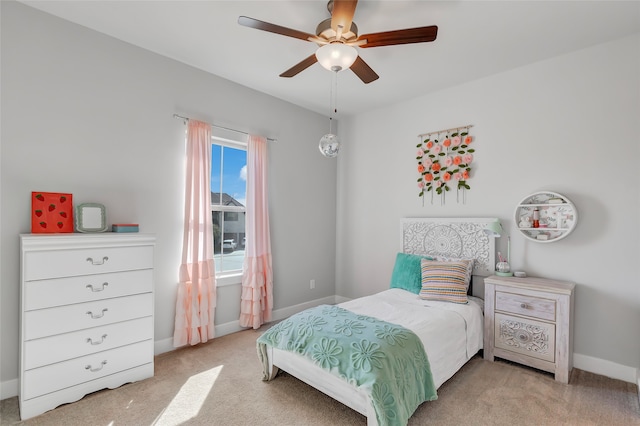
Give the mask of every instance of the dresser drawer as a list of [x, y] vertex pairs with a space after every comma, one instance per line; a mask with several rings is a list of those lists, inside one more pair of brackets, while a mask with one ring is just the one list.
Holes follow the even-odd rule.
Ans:
[[28, 311], [32, 310], [77, 303], [93, 301], [148, 292], [152, 292], [153, 278], [153, 271], [148, 269], [120, 272], [92, 275], [81, 277], [72, 277], [33, 281], [26, 282], [24, 288], [24, 309]]
[[27, 370], [59, 362], [68, 359], [80, 357], [153, 338], [153, 318], [150, 316], [128, 321], [38, 339], [28, 341], [24, 343], [23, 368]]
[[129, 246], [127, 247], [110, 247], [45, 251], [33, 251], [25, 253], [23, 273], [25, 281], [104, 273], [140, 269], [153, 269], [153, 246]]
[[24, 313], [24, 340], [30, 340], [45, 337], [61, 333], [65, 333], [148, 316], [153, 315], [153, 293], [143, 294], [104, 300], [30, 311]]
[[555, 321], [556, 317], [556, 304], [555, 300], [541, 298], [499, 291], [495, 292], [495, 310], [522, 315], [535, 318], [551, 321]]
[[555, 362], [555, 325], [553, 324], [495, 313], [495, 347], [540, 359], [546, 361]]
[[153, 362], [153, 339], [82, 357], [35, 369], [29, 370], [24, 373], [23, 393], [22, 397], [27, 400], [45, 394], [86, 382], [94, 380], [141, 365]]

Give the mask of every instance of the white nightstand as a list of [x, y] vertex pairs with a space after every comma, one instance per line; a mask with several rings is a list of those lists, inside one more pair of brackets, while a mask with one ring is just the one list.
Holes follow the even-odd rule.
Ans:
[[490, 276], [485, 281], [484, 359], [492, 361], [497, 357], [512, 361], [553, 373], [557, 381], [567, 384], [572, 367], [573, 347], [573, 317], [575, 284], [569, 282], [529, 277], [525, 278]]

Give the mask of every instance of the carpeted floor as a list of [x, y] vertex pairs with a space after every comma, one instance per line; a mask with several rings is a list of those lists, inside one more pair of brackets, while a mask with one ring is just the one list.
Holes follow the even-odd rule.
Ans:
[[[96, 392], [75, 403], [64, 405], [37, 417], [20, 423], [17, 398], [9, 398], [0, 402], [0, 425], [98, 425], [102, 426], [189, 425], [272, 425], [285, 426], [366, 425], [365, 417], [285, 373], [270, 382], [261, 382], [261, 369], [256, 352], [255, 341], [262, 331], [248, 330], [218, 338], [206, 344], [182, 349], [155, 357], [155, 377], [140, 382], [128, 384], [116, 389]], [[490, 363], [477, 355], [438, 390], [439, 400], [422, 404], [409, 421], [410, 425], [640, 425], [640, 410], [636, 385], [573, 369], [569, 385], [558, 384], [550, 374], [505, 362]]]

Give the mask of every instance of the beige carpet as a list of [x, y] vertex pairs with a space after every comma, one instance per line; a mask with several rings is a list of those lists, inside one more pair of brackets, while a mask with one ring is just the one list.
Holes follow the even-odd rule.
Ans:
[[[75, 403], [62, 406], [24, 422], [19, 421], [17, 397], [3, 400], [0, 406], [1, 425], [99, 425], [103, 426], [142, 425], [366, 425], [366, 418], [287, 374], [282, 374], [271, 382], [261, 382], [261, 368], [256, 353], [255, 340], [263, 330], [248, 330], [219, 338], [206, 344], [179, 350], [156, 357], [155, 377], [115, 389], [96, 392]], [[569, 385], [557, 384], [550, 374], [504, 362], [490, 363], [477, 356], [438, 390], [439, 400], [421, 405], [410, 420], [408, 425], [640, 425], [640, 412], [636, 385], [573, 369]]]

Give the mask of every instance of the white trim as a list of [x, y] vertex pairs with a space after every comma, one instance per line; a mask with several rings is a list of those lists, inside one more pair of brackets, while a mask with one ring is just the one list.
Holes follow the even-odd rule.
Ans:
[[[638, 398], [640, 404], [640, 369], [619, 364], [609, 361], [580, 354], [574, 353], [573, 359], [575, 368], [631, 383], [638, 383]], [[336, 295], [273, 311], [273, 320], [276, 321], [286, 318], [305, 309], [323, 304], [335, 304], [344, 302], [351, 299]], [[18, 392], [18, 378], [0, 382], [0, 399], [4, 399], [17, 396]], [[219, 337], [247, 329], [239, 326], [239, 321], [233, 321], [215, 326], [216, 336]], [[173, 346], [173, 337], [155, 341], [154, 350], [155, 355], [157, 355], [175, 350]]]
[[638, 399], [640, 405], [640, 369], [636, 369], [637, 375], [637, 387]]
[[[349, 299], [338, 296], [331, 296], [319, 299], [272, 311], [272, 321], [279, 321], [304, 310], [313, 307], [323, 304], [333, 304], [340, 303]], [[215, 336], [220, 337], [229, 334], [245, 330], [248, 328], [239, 326], [239, 320], [223, 323], [215, 326]], [[173, 347], [173, 337], [155, 341], [154, 352], [157, 355], [177, 349]]]
[[221, 287], [235, 285], [242, 285], [242, 277], [243, 275], [242, 270], [235, 270], [233, 271], [228, 271], [222, 272], [216, 276], [216, 287]]
[[0, 383], [0, 401], [8, 398], [18, 396], [18, 388], [19, 382], [17, 378], [15, 379], [8, 380]]
[[337, 304], [345, 302], [352, 300], [352, 298], [348, 298], [341, 296], [336, 295], [335, 298], [335, 303]]
[[638, 376], [639, 372], [638, 368], [636, 368], [619, 364], [606, 360], [592, 357], [580, 354], [574, 352], [573, 357], [573, 366], [579, 369], [597, 374], [631, 383], [635, 383], [640, 380]]
[[273, 321], [278, 321], [289, 317], [290, 316], [309, 308], [315, 307], [322, 304], [336, 304], [336, 296], [329, 296], [324, 298], [318, 299], [300, 304], [284, 308], [273, 311], [272, 315]]
[[210, 138], [212, 139], [212, 144], [219, 145], [231, 148], [247, 151], [248, 145], [248, 135], [244, 135], [236, 139], [232, 139], [214, 135]]

